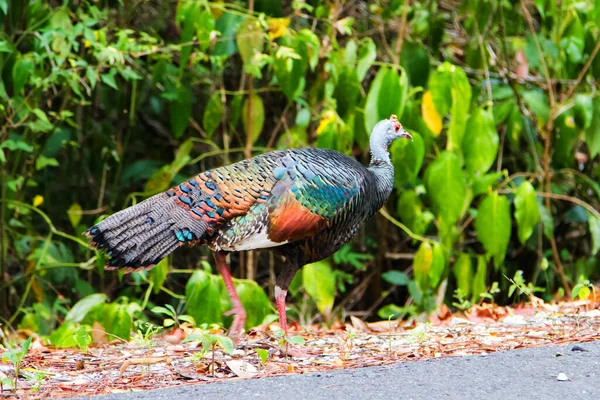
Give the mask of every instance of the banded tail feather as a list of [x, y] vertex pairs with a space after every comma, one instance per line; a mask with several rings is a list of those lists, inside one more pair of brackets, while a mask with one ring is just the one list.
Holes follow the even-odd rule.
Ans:
[[110, 259], [106, 267], [107, 269], [126, 268], [128, 272], [136, 270], [151, 268], [183, 244], [192, 243], [202, 238], [209, 226], [206, 221], [192, 218], [189, 211], [181, 206], [177, 197], [171, 196], [167, 192], [156, 195], [133, 206], [112, 215], [84, 232], [90, 238], [93, 246], [105, 250]]

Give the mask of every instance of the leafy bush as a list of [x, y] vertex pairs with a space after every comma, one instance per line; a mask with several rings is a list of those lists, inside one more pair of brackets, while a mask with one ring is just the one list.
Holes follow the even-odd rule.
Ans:
[[[181, 1], [176, 2], [50, 2], [39, 0], [6, 0], [0, 3], [0, 165], [0, 312], [11, 323], [49, 333], [55, 327], [76, 332], [79, 324], [94, 323], [70, 317], [86, 296], [103, 293], [102, 305], [121, 322], [112, 327], [103, 318], [105, 330], [124, 338], [136, 311], [187, 300], [187, 312], [198, 322], [224, 322], [222, 314], [227, 308], [218, 278], [202, 269], [185, 279], [200, 264], [210, 260], [206, 250], [182, 251], [150, 271], [124, 276], [103, 271], [104, 256], [91, 250], [80, 234], [100, 216], [117, 211], [201, 171], [275, 148], [298, 146], [330, 147], [368, 162], [368, 134], [377, 121], [396, 113], [415, 141], [398, 141], [390, 149], [396, 172], [394, 193], [381, 217], [361, 231], [350, 249], [352, 254], [373, 255], [361, 258], [342, 257], [304, 268], [296, 285], [299, 312], [305, 293], [312, 298], [308, 312], [339, 313], [334, 296], [341, 293], [340, 305], [367, 309], [390, 302], [380, 315], [403, 314], [397, 310], [430, 311], [459, 288], [462, 301], [509, 301], [510, 278], [519, 271], [546, 299], [577, 284], [577, 296], [598, 276], [600, 241], [600, 100], [597, 89], [600, 70], [599, 6], [571, 1], [534, 3], [469, 0], [453, 11], [440, 2], [298, 0], [289, 2], [257, 1], [253, 11], [242, 2]], [[278, 261], [263, 254], [233, 256], [236, 276], [267, 282], [263, 270], [275, 271]], [[269, 312], [266, 295], [251, 281], [239, 280], [241, 296], [248, 292], [249, 325], [261, 323]], [[409, 296], [415, 301], [409, 308], [396, 306]], [[501, 294], [491, 295], [493, 282], [498, 282]], [[399, 273], [413, 271], [409, 283]], [[105, 304], [107, 297], [127, 299]], [[315, 282], [315, 271], [328, 279]]]

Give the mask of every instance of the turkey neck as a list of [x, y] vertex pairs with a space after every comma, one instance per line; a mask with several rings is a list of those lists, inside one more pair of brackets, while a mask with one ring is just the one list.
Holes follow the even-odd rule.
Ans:
[[394, 169], [389, 156], [388, 147], [389, 143], [386, 143], [384, 139], [376, 135], [372, 135], [370, 143], [371, 151], [371, 161], [368, 169], [374, 177], [376, 186], [375, 195], [375, 205], [376, 209], [374, 213], [380, 209], [386, 201], [390, 195], [393, 187], [394, 179]]

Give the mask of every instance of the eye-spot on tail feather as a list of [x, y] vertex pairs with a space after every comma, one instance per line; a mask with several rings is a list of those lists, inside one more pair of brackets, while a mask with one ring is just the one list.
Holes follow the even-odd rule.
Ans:
[[151, 268], [183, 244], [182, 239], [193, 238], [197, 240], [201, 238], [208, 227], [207, 223], [190, 218], [189, 211], [180, 207], [174, 198], [164, 194], [159, 194], [136, 205], [116, 213], [85, 231], [84, 234], [90, 238], [93, 247], [105, 250], [110, 259], [105, 267], [107, 269], [123, 269], [126, 273]]

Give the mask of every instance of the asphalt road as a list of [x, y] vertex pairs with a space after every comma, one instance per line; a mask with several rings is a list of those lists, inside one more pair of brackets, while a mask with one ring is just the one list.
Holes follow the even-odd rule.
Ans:
[[[456, 357], [400, 363], [394, 365], [302, 375], [295, 375], [181, 387], [150, 391], [98, 396], [93, 400], [122, 400], [139, 399], [143, 400], [232, 399], [275, 399], [284, 400], [307, 399], [311, 400], [358, 399], [511, 399], [559, 399], [563, 400], [582, 399], [600, 399], [600, 342], [580, 344], [585, 351], [573, 351], [573, 345], [520, 350], [477, 356]], [[569, 381], [558, 381], [558, 377], [562, 372]]]

